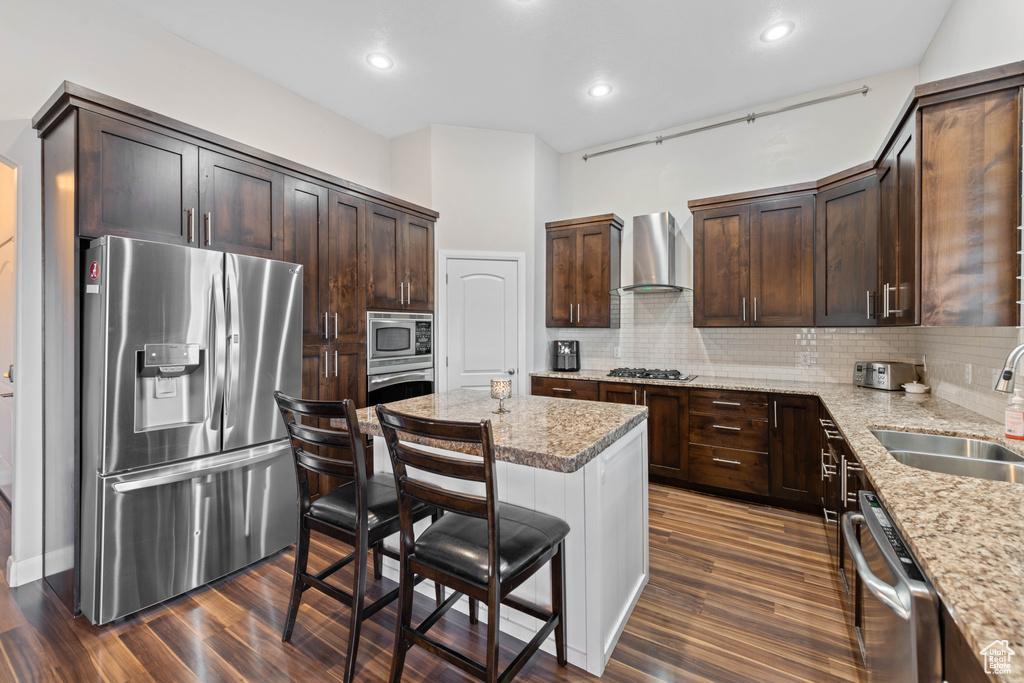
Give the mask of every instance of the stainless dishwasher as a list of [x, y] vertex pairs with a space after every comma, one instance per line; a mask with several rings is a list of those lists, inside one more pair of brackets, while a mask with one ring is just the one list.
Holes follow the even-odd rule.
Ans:
[[939, 600], [877, 496], [867, 491], [859, 491], [860, 512], [847, 512], [842, 517], [841, 525], [844, 542], [853, 560], [861, 586], [857, 592], [858, 636], [870, 683], [942, 683], [942, 649], [939, 622]]

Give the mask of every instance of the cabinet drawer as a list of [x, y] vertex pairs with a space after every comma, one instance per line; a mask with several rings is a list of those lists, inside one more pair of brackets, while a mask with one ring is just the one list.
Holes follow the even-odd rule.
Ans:
[[768, 400], [766, 394], [758, 393], [701, 389], [690, 389], [690, 412], [724, 415], [733, 415], [767, 419], [768, 415]]
[[598, 401], [599, 397], [599, 383], [595, 381], [583, 380], [574, 380], [540, 377], [532, 377], [531, 390], [532, 395]]
[[720, 415], [707, 415], [691, 413], [689, 417], [690, 426], [689, 439], [691, 443], [761, 452], [768, 452], [768, 424], [766, 420]]
[[691, 444], [689, 450], [689, 474], [691, 482], [704, 485], [762, 495], [769, 495], [769, 467], [768, 454], [705, 445]]

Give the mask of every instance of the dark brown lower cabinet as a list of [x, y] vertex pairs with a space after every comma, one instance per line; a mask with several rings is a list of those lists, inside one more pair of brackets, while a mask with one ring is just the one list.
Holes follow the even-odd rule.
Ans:
[[[354, 344], [304, 346], [302, 366], [302, 397], [308, 399], [338, 401], [348, 398], [353, 400], [358, 407], [364, 407], [366, 402], [365, 354], [362, 345]], [[342, 479], [309, 473], [310, 494], [313, 499], [330, 492], [346, 482]], [[367, 470], [372, 472], [372, 454], [367, 452]], [[336, 457], [350, 459], [350, 455], [337, 452]], [[326, 423], [320, 427], [329, 428]]]
[[657, 385], [644, 385], [628, 383], [612, 383], [600, 382], [600, 401], [631, 405], [646, 405], [649, 411], [648, 420], [648, 454], [650, 474], [675, 480], [686, 481], [688, 477], [688, 393], [686, 388]]
[[684, 481], [688, 479], [689, 468], [688, 449], [688, 395], [686, 389], [659, 385], [646, 385], [642, 387], [644, 403], [649, 409], [648, 427], [649, 435], [649, 474]]
[[771, 413], [769, 424], [769, 454], [771, 462], [771, 493], [773, 497], [811, 504], [821, 501], [821, 489], [819, 423], [819, 399], [815, 397], [774, 394], [769, 396]]

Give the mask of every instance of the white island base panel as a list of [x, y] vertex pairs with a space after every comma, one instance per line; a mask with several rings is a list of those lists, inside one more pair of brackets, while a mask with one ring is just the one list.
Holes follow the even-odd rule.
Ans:
[[[566, 541], [566, 634], [568, 662], [600, 677], [649, 578], [647, 421], [644, 421], [578, 471], [565, 473], [497, 461], [499, 500], [565, 519], [571, 529]], [[540, 621], [502, 605], [500, 630], [526, 643], [539, 631]], [[550, 568], [544, 567], [512, 593], [521, 598], [550, 610]], [[383, 437], [374, 437], [375, 472], [393, 472]], [[393, 581], [398, 581], [398, 563], [383, 557], [383, 574]], [[482, 493], [482, 485], [474, 492], [473, 484], [447, 479], [444, 484], [468, 492]], [[434, 586], [426, 580], [416, 590], [434, 599]], [[468, 615], [468, 601], [464, 596], [453, 608]], [[554, 655], [554, 635], [541, 648]], [[387, 546], [397, 549], [397, 534], [388, 539]], [[480, 621], [486, 621], [486, 607], [480, 605]], [[441, 478], [419, 473], [427, 481]]]

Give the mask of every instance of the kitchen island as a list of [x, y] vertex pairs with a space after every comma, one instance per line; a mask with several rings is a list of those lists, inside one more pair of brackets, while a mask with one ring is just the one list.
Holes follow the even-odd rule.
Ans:
[[[560, 517], [572, 528], [566, 540], [566, 638], [568, 662], [600, 677], [649, 576], [648, 536], [647, 411], [645, 407], [517, 395], [504, 402], [512, 413], [493, 415], [498, 404], [485, 393], [466, 389], [390, 403], [391, 409], [418, 417], [467, 421], [491, 419], [494, 437], [499, 500]], [[373, 409], [362, 409], [358, 412], [361, 431], [374, 437], [374, 471], [391, 473], [391, 462]], [[550, 607], [550, 573], [542, 569], [512, 594], [542, 606]], [[513, 610], [502, 610], [501, 630], [525, 642], [532, 638], [541, 622]], [[384, 558], [384, 575], [398, 580], [398, 563]], [[434, 588], [426, 581], [417, 590], [432, 597]], [[465, 492], [472, 492], [473, 483], [457, 482]], [[553, 635], [542, 648], [553, 654]], [[455, 608], [468, 613], [465, 597]], [[431, 444], [444, 452], [446, 443]], [[397, 535], [388, 545], [397, 549]], [[481, 604], [481, 620], [486, 618]]]

